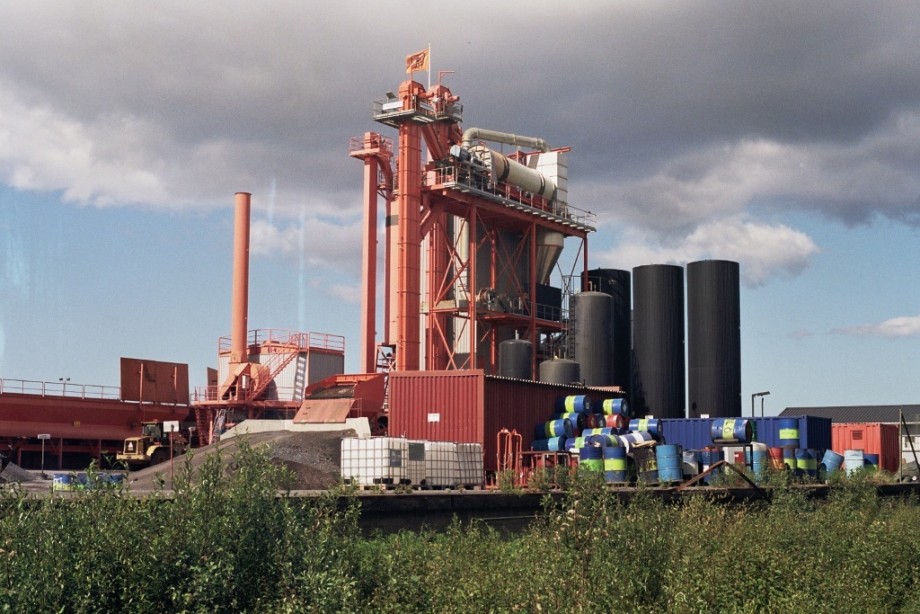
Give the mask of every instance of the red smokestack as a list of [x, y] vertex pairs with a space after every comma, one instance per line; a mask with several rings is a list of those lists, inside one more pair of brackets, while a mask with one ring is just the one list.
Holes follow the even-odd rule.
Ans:
[[248, 326], [248, 288], [249, 266], [250, 210], [251, 193], [239, 192], [235, 196], [235, 209], [233, 271], [231, 317], [231, 342], [230, 365], [248, 362], [247, 342]]

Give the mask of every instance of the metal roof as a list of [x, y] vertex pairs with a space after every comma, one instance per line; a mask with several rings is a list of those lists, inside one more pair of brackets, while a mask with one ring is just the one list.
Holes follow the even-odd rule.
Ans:
[[874, 406], [837, 406], [815, 407], [788, 407], [780, 413], [780, 416], [799, 416], [806, 415], [830, 418], [835, 423], [854, 423], [866, 422], [899, 423], [899, 412], [903, 412], [904, 417], [907, 422], [920, 422], [920, 405], [876, 405]]

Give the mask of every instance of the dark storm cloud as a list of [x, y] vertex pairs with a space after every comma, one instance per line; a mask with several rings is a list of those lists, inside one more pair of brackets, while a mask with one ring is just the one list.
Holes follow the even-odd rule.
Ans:
[[[796, 231], [757, 221], [756, 211], [812, 211], [856, 225], [879, 215], [912, 224], [920, 223], [920, 181], [914, 177], [920, 155], [920, 52], [916, 44], [920, 16], [913, 3], [671, 2], [550, 3], [526, 2], [404, 5], [361, 2], [201, 3], [5, 3], [0, 10], [7, 32], [0, 45], [0, 179], [21, 188], [62, 190], [70, 200], [100, 205], [200, 206], [224, 203], [237, 188], [255, 191], [275, 186], [275, 212], [294, 216], [301, 207], [352, 225], [360, 214], [360, 165], [347, 157], [347, 139], [371, 129], [395, 136], [370, 118], [372, 102], [404, 80], [403, 57], [432, 43], [433, 70], [456, 70], [443, 78], [465, 105], [465, 125], [543, 137], [554, 146], [571, 146], [571, 198], [610, 222], [638, 229], [643, 240], [692, 248], [699, 229], [725, 226], [762, 236], [757, 249], [769, 250], [769, 235]], [[804, 240], [797, 261], [782, 260], [784, 271], [800, 270], [815, 249]], [[757, 252], [765, 268], [756, 277], [763, 280], [776, 255]]]

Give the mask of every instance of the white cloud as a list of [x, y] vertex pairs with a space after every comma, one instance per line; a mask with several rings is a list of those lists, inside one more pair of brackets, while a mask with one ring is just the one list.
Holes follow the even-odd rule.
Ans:
[[892, 318], [876, 324], [868, 324], [836, 329], [832, 332], [848, 335], [857, 336], [878, 336], [890, 338], [896, 338], [920, 336], [920, 315], [915, 316], [904, 316]]
[[801, 232], [784, 225], [766, 225], [743, 221], [737, 215], [698, 225], [691, 233], [683, 237], [666, 239], [647, 231], [631, 231], [624, 233], [624, 240], [614, 249], [595, 255], [604, 266], [629, 269], [645, 264], [662, 263], [684, 265], [689, 262], [707, 259], [722, 259], [739, 261], [742, 279], [746, 285], [756, 287], [777, 276], [794, 277], [807, 267], [810, 260], [819, 250], [811, 238]]
[[250, 247], [253, 255], [262, 256], [280, 255], [290, 262], [300, 262], [309, 267], [326, 267], [340, 271], [352, 272], [356, 275], [360, 271], [361, 253], [361, 224], [339, 225], [304, 216], [301, 221], [282, 226], [259, 219], [252, 222], [250, 230], [251, 236]]

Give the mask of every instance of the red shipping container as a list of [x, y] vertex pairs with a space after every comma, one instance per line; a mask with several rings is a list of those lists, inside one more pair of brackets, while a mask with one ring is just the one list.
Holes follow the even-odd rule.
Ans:
[[530, 450], [535, 425], [551, 418], [557, 398], [572, 395], [588, 395], [599, 411], [602, 400], [623, 397], [623, 393], [615, 390], [553, 384], [488, 376], [481, 370], [390, 372], [388, 385], [389, 405], [388, 435], [416, 439], [482, 444], [484, 453], [484, 467], [487, 472], [496, 471], [497, 435], [502, 428], [513, 429], [522, 434], [522, 450]]
[[862, 450], [867, 454], [879, 454], [879, 468], [887, 472], [893, 473], [898, 472], [901, 456], [898, 425], [887, 423], [832, 423], [832, 449], [839, 454], [843, 454], [845, 450]]

